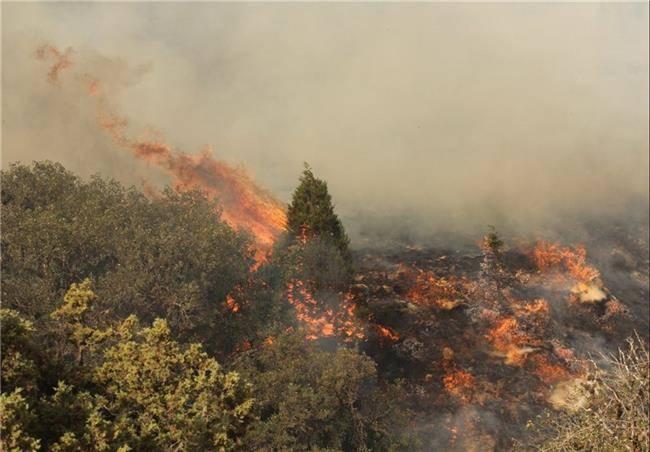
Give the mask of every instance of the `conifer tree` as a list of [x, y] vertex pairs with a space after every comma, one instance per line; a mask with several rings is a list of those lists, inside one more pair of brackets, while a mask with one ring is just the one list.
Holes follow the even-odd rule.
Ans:
[[288, 208], [287, 227], [288, 232], [292, 239], [302, 238], [309, 239], [315, 237], [332, 242], [339, 250], [346, 261], [351, 260], [348, 247], [349, 241], [342, 224], [335, 212], [326, 182], [315, 177], [309, 165], [305, 163], [305, 168], [300, 179], [300, 183], [294, 192], [292, 200]]

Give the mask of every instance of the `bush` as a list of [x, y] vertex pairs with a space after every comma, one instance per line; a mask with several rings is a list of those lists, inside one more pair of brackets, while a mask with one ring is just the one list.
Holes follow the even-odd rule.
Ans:
[[581, 450], [604, 451], [650, 451], [649, 437], [650, 419], [650, 364], [648, 348], [644, 341], [638, 337], [627, 340], [627, 346], [614, 355], [607, 356], [604, 364], [598, 366], [592, 362], [593, 368], [585, 382], [575, 386], [567, 404], [569, 408], [559, 414], [550, 412], [541, 417], [537, 424], [531, 424], [533, 431], [532, 447], [540, 451], [553, 452]]

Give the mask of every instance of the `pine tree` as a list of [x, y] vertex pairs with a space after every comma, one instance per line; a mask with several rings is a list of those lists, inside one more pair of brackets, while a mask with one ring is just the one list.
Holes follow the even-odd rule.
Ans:
[[307, 240], [315, 237], [332, 242], [339, 250], [346, 261], [351, 260], [348, 247], [349, 241], [342, 224], [335, 212], [326, 182], [315, 177], [309, 165], [305, 163], [305, 168], [300, 179], [300, 183], [294, 192], [292, 200], [288, 208], [287, 229], [292, 239], [303, 239]]

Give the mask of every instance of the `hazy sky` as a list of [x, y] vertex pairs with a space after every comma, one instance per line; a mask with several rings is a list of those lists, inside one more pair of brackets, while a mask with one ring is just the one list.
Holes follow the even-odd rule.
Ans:
[[132, 3], [2, 3], [2, 165], [18, 160], [53, 159], [84, 175], [100, 172], [130, 184], [145, 179], [159, 183], [164, 180], [155, 168], [148, 168], [117, 147], [96, 127], [91, 106], [75, 92], [64, 72], [56, 87], [46, 80], [46, 66], [34, 58], [34, 50], [43, 42], [74, 49], [75, 70], [99, 75], [111, 87], [112, 103], [138, 127], [155, 129], [171, 143], [190, 154], [209, 144], [220, 158], [245, 165], [260, 183], [286, 202], [305, 160], [326, 180], [344, 219], [407, 217], [422, 228], [435, 230], [439, 225], [502, 223], [528, 225], [561, 216], [570, 211], [605, 215], [625, 206], [632, 197], [648, 198], [648, 4], [462, 4]]

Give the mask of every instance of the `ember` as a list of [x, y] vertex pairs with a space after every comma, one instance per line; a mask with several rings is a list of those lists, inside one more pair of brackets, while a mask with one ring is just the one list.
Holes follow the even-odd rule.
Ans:
[[287, 283], [286, 298], [296, 311], [296, 318], [302, 323], [306, 330], [308, 339], [313, 340], [326, 337], [339, 336], [345, 341], [351, 341], [365, 338], [364, 330], [355, 319], [355, 307], [352, 299], [348, 294], [340, 297], [337, 308], [322, 306], [313, 296], [306, 284], [299, 280], [294, 280]]

